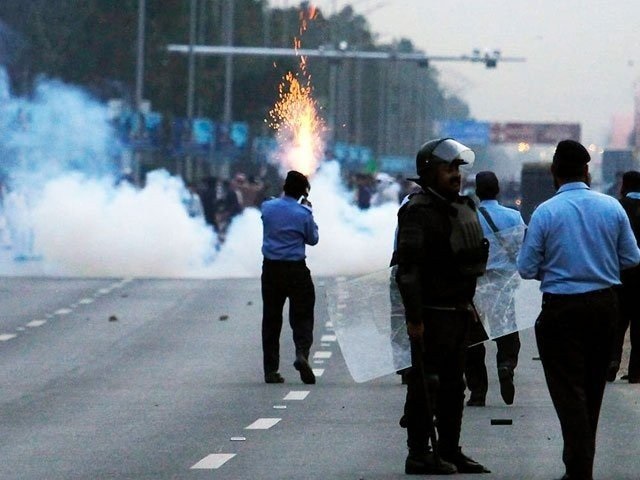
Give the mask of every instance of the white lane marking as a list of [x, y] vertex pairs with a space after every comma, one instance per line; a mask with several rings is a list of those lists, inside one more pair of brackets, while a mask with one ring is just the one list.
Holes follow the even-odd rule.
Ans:
[[303, 400], [307, 397], [310, 392], [311, 391], [291, 391], [282, 399], [285, 400]]
[[330, 351], [316, 351], [313, 356], [314, 359], [328, 359], [332, 356], [332, 352]]
[[285, 409], [288, 407], [285, 405], [274, 405], [273, 408], [276, 409]]
[[34, 320], [26, 324], [26, 326], [31, 328], [38, 327], [43, 325], [48, 322], [45, 320]]
[[282, 420], [280, 418], [261, 418], [244, 428], [248, 430], [268, 429], [272, 427]]
[[331, 346], [331, 344], [329, 343], [321, 343], [321, 347], [326, 348], [330, 348]]
[[315, 376], [318, 377], [322, 376], [325, 370], [326, 369], [320, 368], [313, 368], [312, 370]]
[[68, 308], [63, 308], [54, 312], [54, 315], [60, 315], [58, 316], [66, 315], [72, 312], [72, 310]]
[[112, 289], [110, 288], [101, 288], [103, 289], [99, 289], [97, 292], [98, 295], [103, 295], [108, 294], [110, 293]]
[[240, 436], [236, 437], [232, 437], [231, 436], [230, 441], [246, 441], [246, 437]]
[[90, 304], [94, 302], [94, 299], [88, 298], [84, 298], [77, 302], [81, 305], [86, 305]]
[[332, 329], [334, 326], [332, 322], [331, 321], [327, 321], [325, 324], [326, 327], [330, 329]]
[[15, 334], [0, 334], [0, 341], [7, 341], [16, 337], [18, 336]]
[[324, 364], [325, 362], [324, 360], [314, 359], [313, 362], [315, 364]]
[[322, 335], [321, 340], [321, 342], [335, 342], [337, 338], [337, 336], [335, 335]]
[[191, 469], [217, 469], [237, 454], [210, 454], [192, 466]]

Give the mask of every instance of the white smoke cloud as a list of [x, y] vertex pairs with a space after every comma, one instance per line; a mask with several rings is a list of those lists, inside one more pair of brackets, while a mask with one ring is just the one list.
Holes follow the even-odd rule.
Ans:
[[[258, 277], [261, 270], [262, 227], [259, 210], [250, 207], [233, 220], [222, 248], [218, 252], [214, 249], [215, 235], [202, 219], [189, 217], [182, 202], [185, 190], [181, 180], [162, 171], [155, 171], [148, 176], [145, 188], [137, 189], [127, 184], [115, 188], [110, 179], [89, 179], [80, 174], [67, 174], [47, 182], [32, 210], [31, 218], [35, 236], [35, 252], [41, 255], [42, 274], [61, 276], [117, 277], [124, 276], [144, 277], [207, 278]], [[311, 197], [316, 222], [320, 231], [320, 241], [317, 246], [307, 247], [308, 264], [313, 274], [319, 276], [361, 274], [385, 268], [388, 264], [392, 250], [397, 204], [389, 203], [363, 211], [352, 204], [349, 193], [340, 182], [339, 167], [334, 161], [323, 165], [312, 181]]]
[[42, 255], [46, 269], [57, 275], [86, 276], [100, 276], [186, 277], [211, 259], [214, 240], [213, 231], [202, 220], [189, 217], [181, 201], [184, 189], [182, 182], [160, 170], [148, 175], [145, 189], [138, 190], [125, 183], [115, 189], [109, 180], [86, 179], [77, 174], [58, 177], [45, 185], [40, 201], [33, 207], [32, 215], [35, 238], [35, 251]]
[[[259, 210], [250, 208], [234, 219], [228, 231], [226, 241], [218, 251], [215, 247], [216, 236], [201, 218], [190, 218], [183, 203], [186, 191], [182, 180], [162, 171], [151, 172], [143, 189], [138, 189], [126, 184], [114, 185], [114, 173], [118, 170], [113, 158], [119, 147], [108, 119], [107, 108], [78, 89], [57, 82], [41, 81], [32, 100], [11, 97], [4, 75], [0, 75], [0, 90], [6, 98], [0, 106], [0, 151], [7, 160], [5, 166], [15, 194], [26, 195], [31, 215], [18, 211], [23, 230], [27, 222], [33, 233], [33, 251], [39, 259], [28, 262], [14, 262], [11, 257], [22, 247], [14, 242], [13, 251], [0, 251], [0, 274], [111, 277], [133, 276], [138, 277], [207, 278], [258, 277], [261, 271], [262, 228]], [[362, 211], [352, 204], [350, 194], [341, 183], [339, 165], [329, 161], [311, 178], [314, 215], [320, 231], [320, 243], [307, 249], [309, 267], [315, 276], [359, 274], [385, 268], [390, 258], [398, 204], [394, 202]], [[5, 211], [8, 220], [12, 212]]]
[[308, 263], [313, 274], [320, 275], [336, 275], [361, 274], [384, 268], [388, 266], [392, 251], [398, 203], [389, 203], [366, 210], [360, 210], [350, 200], [350, 194], [340, 182], [339, 164], [335, 161], [323, 164], [317, 175], [311, 181], [312, 187], [310, 198], [313, 203], [314, 217], [319, 227], [320, 240], [317, 246], [307, 247]]

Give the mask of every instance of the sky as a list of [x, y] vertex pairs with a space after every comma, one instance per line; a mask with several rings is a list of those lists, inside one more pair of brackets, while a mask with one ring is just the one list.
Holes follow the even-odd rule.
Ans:
[[430, 0], [316, 0], [315, 4], [330, 12], [349, 4], [368, 19], [373, 32], [379, 34], [379, 40], [386, 43], [398, 38], [407, 38], [428, 55], [451, 55], [470, 54], [473, 49], [501, 50], [503, 56], [526, 57], [526, 63], [500, 63], [496, 69], [486, 69], [482, 64], [433, 62], [441, 73], [441, 80], [449, 90], [463, 98], [469, 105], [472, 117], [480, 121], [499, 122], [569, 122], [582, 124], [582, 142], [606, 147], [611, 134], [612, 118], [616, 115], [629, 116], [633, 114], [635, 85], [640, 79], [640, 0], [600, 0], [450, 0], [446, 2]]

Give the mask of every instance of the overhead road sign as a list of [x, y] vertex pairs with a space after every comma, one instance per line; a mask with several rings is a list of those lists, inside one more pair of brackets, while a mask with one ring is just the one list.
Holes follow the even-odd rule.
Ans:
[[473, 120], [441, 120], [436, 122], [436, 130], [437, 136], [444, 137], [451, 137], [466, 145], [473, 146], [487, 146], [490, 140], [491, 123], [487, 122], [480, 122]]

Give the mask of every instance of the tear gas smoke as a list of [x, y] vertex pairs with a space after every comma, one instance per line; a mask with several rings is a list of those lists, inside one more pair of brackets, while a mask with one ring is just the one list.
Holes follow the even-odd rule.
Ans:
[[[17, 226], [33, 235], [24, 241], [33, 243], [33, 250], [41, 259], [30, 262], [14, 262], [13, 255], [21, 246], [16, 244], [0, 252], [0, 274], [14, 275], [178, 277], [219, 278], [260, 276], [262, 228], [259, 210], [249, 208], [233, 220], [221, 249], [215, 250], [215, 235], [202, 219], [189, 217], [183, 203], [186, 191], [182, 180], [161, 171], [151, 172], [143, 189], [136, 189], [126, 184], [115, 186], [116, 158], [121, 148], [108, 121], [108, 108], [78, 89], [55, 81], [40, 81], [31, 100], [11, 96], [4, 72], [0, 77], [0, 92], [7, 92], [0, 106], [0, 152], [6, 160], [4, 165], [11, 194], [5, 198], [4, 213], [14, 234]], [[307, 249], [309, 266], [314, 275], [359, 274], [387, 267], [391, 252], [398, 204], [390, 203], [363, 211], [352, 205], [349, 193], [341, 183], [339, 167], [335, 162], [323, 163], [311, 181], [314, 214], [320, 230], [320, 243]], [[10, 212], [11, 202], [7, 201], [10, 195], [24, 195], [23, 209]]]

